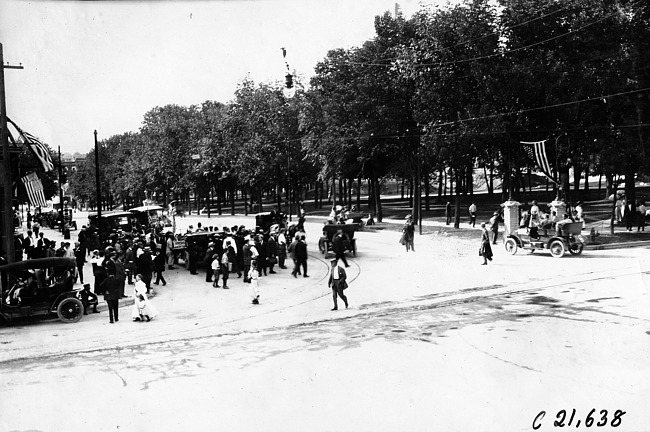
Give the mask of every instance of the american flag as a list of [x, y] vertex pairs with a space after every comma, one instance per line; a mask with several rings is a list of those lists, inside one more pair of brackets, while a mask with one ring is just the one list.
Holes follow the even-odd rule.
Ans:
[[557, 183], [553, 175], [553, 171], [549, 162], [546, 150], [546, 140], [533, 142], [525, 142], [521, 141], [520, 143], [524, 145], [524, 150], [532, 162], [536, 163], [542, 173], [548, 178], [555, 183]]
[[22, 130], [11, 120], [7, 117], [7, 121], [11, 123], [19, 133], [23, 143], [29, 148], [41, 164], [45, 172], [53, 171], [54, 167], [50, 154], [46, 146], [37, 138], [29, 133]]
[[29, 200], [33, 206], [46, 206], [46, 200], [44, 195], [43, 190], [42, 182], [34, 172], [33, 172], [25, 176], [21, 180], [25, 186]]

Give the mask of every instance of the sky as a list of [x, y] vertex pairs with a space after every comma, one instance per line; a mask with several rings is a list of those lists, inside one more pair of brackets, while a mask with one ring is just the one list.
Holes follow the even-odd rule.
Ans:
[[[257, 83], [283, 81], [286, 73], [285, 59], [293, 72], [307, 83], [317, 63], [332, 49], [357, 47], [374, 36], [374, 17], [395, 9], [395, 0], [254, 0], [188, 1], [47, 1], [1, 0], [0, 5], [0, 42], [3, 46], [5, 64], [23, 65], [23, 70], [5, 69], [7, 114], [18, 126], [36, 136], [56, 150], [60, 145], [62, 153], [86, 153], [94, 147], [94, 129], [100, 140], [122, 133], [139, 130], [144, 114], [152, 108], [169, 104], [188, 106], [211, 100], [227, 103], [233, 99], [238, 84], [248, 77]], [[437, 0], [399, 0], [400, 10], [408, 17], [420, 9], [420, 4], [436, 4]], [[286, 60], [282, 55], [282, 47], [286, 48]]]

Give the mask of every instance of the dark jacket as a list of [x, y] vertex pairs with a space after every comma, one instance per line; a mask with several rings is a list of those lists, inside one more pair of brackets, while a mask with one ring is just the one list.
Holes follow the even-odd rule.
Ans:
[[269, 239], [266, 244], [267, 257], [272, 257], [277, 256], [278, 252], [277, 242], [276, 241], [273, 237], [269, 237]]
[[244, 265], [250, 265], [251, 263], [252, 255], [251, 250], [251, 246], [249, 243], [245, 243], [242, 249], [243, 253], [243, 259]]
[[156, 272], [164, 272], [165, 270], [166, 258], [164, 254], [160, 253], [160, 254], [156, 255], [153, 260], [153, 270]]
[[336, 234], [332, 240], [332, 251], [337, 254], [343, 253], [345, 251], [344, 236], [341, 234]]
[[136, 269], [137, 273], [144, 275], [151, 274], [153, 267], [153, 262], [151, 254], [147, 251], [145, 251], [139, 256], [141, 257], [136, 258]]
[[79, 247], [74, 249], [74, 253], [76, 261], [77, 266], [82, 266], [85, 262], [85, 251], [83, 250]]
[[119, 280], [114, 277], [108, 277], [100, 284], [100, 289], [105, 291], [104, 298], [106, 300], [119, 300], [122, 294], [122, 284]]
[[296, 260], [301, 261], [306, 261], [307, 259], [307, 246], [305, 242], [301, 240], [296, 243], [294, 251], [295, 257]]
[[[343, 289], [347, 288], [347, 284], [346, 280], [347, 276], [345, 269], [337, 266], [338, 269], [339, 279], [338, 278], [339, 285], [342, 285]], [[331, 287], [334, 283], [335, 281], [333, 277], [332, 270], [331, 268], [330, 270], [330, 275], [329, 280], [327, 285]]]

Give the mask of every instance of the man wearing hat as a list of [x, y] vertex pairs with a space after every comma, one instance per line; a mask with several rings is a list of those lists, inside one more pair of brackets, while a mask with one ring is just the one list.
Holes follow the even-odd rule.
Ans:
[[80, 280], [81, 284], [84, 284], [84, 279], [83, 270], [85, 262], [86, 254], [85, 250], [81, 248], [80, 243], [75, 241], [75, 247], [73, 251], [76, 263], [76, 279]]
[[[244, 238], [243, 254], [244, 272], [244, 283], [251, 283], [249, 276], [250, 270], [253, 260], [256, 260], [257, 256], [259, 255], [255, 246], [251, 243], [251, 239], [250, 235], [246, 235]], [[255, 261], [255, 265], [257, 264]]]
[[300, 269], [302, 266], [302, 274], [304, 278], [310, 277], [307, 273], [307, 262], [308, 256], [307, 247], [304, 234], [300, 234], [299, 239], [296, 243], [294, 248], [295, 264], [294, 271], [293, 269], [292, 274], [295, 278], [298, 273], [300, 273]]
[[[213, 255], [217, 254], [216, 249], [216, 244], [211, 240], [208, 244], [208, 247], [203, 258], [203, 262], [206, 268], [206, 282], [212, 283], [212, 276], [213, 272], [211, 268], [211, 264], [213, 260]], [[216, 281], [218, 284], [218, 275]]]
[[142, 275], [142, 280], [145, 284], [147, 288], [147, 293], [151, 292], [151, 283], [153, 267], [153, 258], [151, 254], [151, 248], [148, 246], [144, 246], [142, 252], [136, 259], [136, 274]]
[[503, 221], [498, 211], [495, 211], [489, 222], [491, 226], [491, 230], [493, 234], [493, 244], [497, 244], [498, 233], [499, 229], [499, 223]]
[[405, 224], [403, 225], [402, 232], [403, 243], [406, 247], [406, 251], [413, 250], [414, 252], [414, 223], [411, 214], [407, 214]]
[[330, 310], [334, 311], [338, 309], [337, 301], [337, 297], [339, 297], [344, 301], [346, 309], [348, 308], [348, 301], [343, 291], [348, 287], [346, 280], [347, 276], [344, 268], [340, 267], [336, 258], [331, 258], [331, 268], [330, 275], [328, 283], [328, 287], [332, 288], [334, 307]]
[[166, 235], [166, 247], [165, 249], [167, 265], [169, 270], [174, 269], [173, 265], [175, 260], [174, 251], [174, 240], [173, 233], [169, 232]]
[[122, 297], [121, 282], [116, 279], [114, 275], [109, 275], [101, 284], [101, 288], [104, 293], [104, 299], [107, 303], [109, 312], [109, 322], [112, 323], [119, 321], [119, 299]]
[[84, 307], [84, 315], [88, 315], [88, 310], [91, 304], [93, 307], [93, 313], [100, 313], [97, 309], [98, 299], [97, 295], [96, 295], [90, 291], [90, 284], [84, 284], [82, 290], [77, 293], [77, 297], [82, 303]]
[[349, 245], [349, 237], [344, 233], [342, 229], [338, 229], [332, 240], [332, 250], [335, 254], [335, 258], [342, 261], [344, 263], [345, 267], [349, 267], [345, 255], [345, 244], [347, 241]]

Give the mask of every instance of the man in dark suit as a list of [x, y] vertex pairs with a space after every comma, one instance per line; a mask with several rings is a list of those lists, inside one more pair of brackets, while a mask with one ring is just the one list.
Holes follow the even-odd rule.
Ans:
[[84, 279], [83, 270], [86, 256], [84, 251], [80, 248], [79, 242], [75, 242], [75, 247], [73, 250], [74, 256], [75, 254], [77, 273], [77, 278], [75, 278], [80, 280], [81, 284], [84, 284]]
[[331, 268], [328, 286], [332, 288], [334, 306], [332, 310], [333, 311], [338, 309], [337, 301], [337, 297], [340, 297], [344, 302], [347, 310], [348, 306], [348, 302], [347, 298], [344, 294], [344, 289], [348, 287], [346, 280], [347, 276], [344, 268], [338, 266], [338, 261], [335, 257], [331, 261]]
[[309, 277], [307, 273], [307, 258], [308, 256], [307, 251], [307, 247], [304, 235], [301, 235], [300, 240], [295, 244], [294, 251], [295, 261], [296, 263], [292, 275], [297, 278], [296, 274], [300, 271], [301, 265], [303, 269], [303, 277]]
[[340, 228], [335, 235], [332, 240], [332, 249], [335, 254], [335, 258], [342, 261], [346, 267], [350, 267], [349, 266], [345, 257], [345, 245], [346, 239], [349, 243], [349, 238], [345, 238], [347, 237]]
[[119, 305], [119, 300], [122, 294], [122, 283], [113, 275], [109, 275], [101, 284], [101, 289], [105, 291], [104, 298], [108, 305], [110, 324], [119, 321], [118, 317]]
[[147, 288], [147, 293], [151, 293], [151, 283], [153, 268], [153, 258], [151, 254], [151, 249], [149, 246], [145, 246], [142, 252], [136, 259], [136, 268], [137, 274], [142, 274], [142, 280], [145, 284]]

